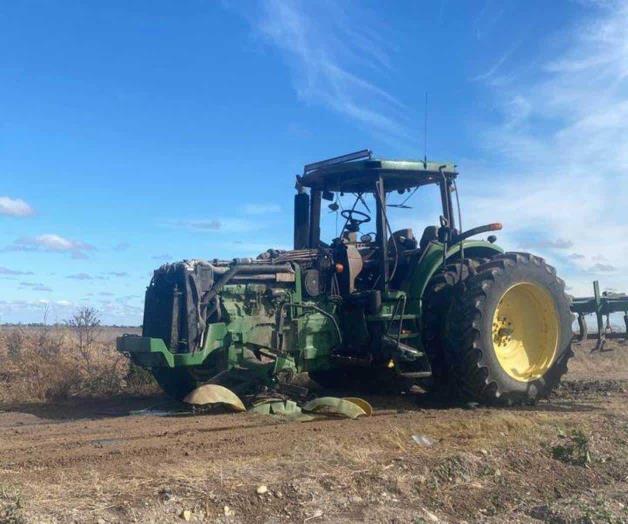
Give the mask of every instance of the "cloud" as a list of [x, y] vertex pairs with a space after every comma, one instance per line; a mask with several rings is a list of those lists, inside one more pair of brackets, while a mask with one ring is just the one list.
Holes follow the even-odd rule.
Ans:
[[81, 280], [85, 281], [88, 280], [94, 280], [95, 277], [87, 273], [82, 272], [80, 273], [72, 274], [67, 276], [68, 279]]
[[472, 81], [482, 81], [486, 82], [495, 80], [499, 72], [502, 68], [522, 44], [522, 40], [518, 40], [501, 54], [486, 71], [472, 78]]
[[371, 132], [392, 142], [402, 140], [413, 142], [417, 133], [412, 131], [407, 109], [386, 89], [372, 79], [378, 77], [389, 81], [393, 75], [390, 56], [394, 50], [389, 43], [391, 39], [385, 24], [375, 18], [359, 3], [346, 4], [328, 1], [324, 2], [266, 0], [261, 3], [261, 9], [256, 12], [240, 8], [242, 15], [249, 20], [256, 34], [261, 36], [265, 42], [281, 51], [288, 62], [297, 96], [304, 102], [325, 107], [351, 120]]
[[106, 298], [98, 300], [103, 310], [107, 312], [107, 316], [114, 319], [121, 320], [125, 323], [129, 323], [129, 319], [134, 319], [132, 322], [136, 323], [140, 321], [143, 309], [141, 303], [141, 297], [134, 295], [125, 296], [114, 298]]
[[164, 262], [168, 262], [168, 261], [172, 260], [172, 256], [169, 254], [162, 254], [158, 255], [153, 255], [151, 258], [151, 259]]
[[247, 204], [244, 208], [244, 213], [250, 215], [262, 215], [274, 213], [278, 213], [281, 211], [281, 207], [276, 204]]
[[489, 35], [503, 16], [505, 11], [505, 3], [487, 0], [476, 16], [470, 21], [475, 36], [479, 41]]
[[48, 292], [52, 292], [51, 288], [41, 283], [29, 282], [20, 282], [20, 284], [19, 284], [21, 288], [29, 288], [35, 291]]
[[235, 218], [226, 218], [222, 219], [182, 219], [169, 222], [168, 225], [179, 228], [186, 229], [196, 232], [206, 232], [237, 233], [243, 233], [258, 230], [264, 227], [263, 223], [259, 221], [250, 220]]
[[65, 253], [69, 254], [74, 258], [80, 259], [87, 258], [86, 252], [96, 249], [91, 245], [81, 241], [70, 240], [59, 235], [55, 234], [44, 234], [33, 237], [22, 237], [16, 240], [10, 245], [4, 248], [4, 251], [46, 252]]
[[612, 272], [618, 269], [615, 265], [600, 263], [596, 263], [596, 264], [589, 268], [589, 271], [596, 272]]
[[20, 276], [23, 275], [33, 275], [33, 272], [27, 271], [16, 270], [12, 270], [12, 269], [0, 266], [0, 275]]
[[216, 231], [221, 229], [222, 225], [221, 221], [214, 219], [199, 219], [195, 220], [178, 220], [172, 223], [174, 226], [198, 231]]
[[[545, 56], [534, 57], [530, 63], [512, 64], [500, 77], [498, 71], [485, 84], [499, 110], [499, 123], [480, 125], [476, 131], [480, 145], [486, 152], [487, 165], [474, 167], [461, 178], [467, 222], [484, 223], [499, 220], [506, 226], [500, 237], [507, 243], [518, 245], [541, 231], [550, 232], [553, 238], [568, 241], [538, 247], [538, 251], [559, 266], [562, 275], [574, 282], [577, 291], [590, 288], [588, 271], [600, 271], [593, 258], [601, 252], [618, 271], [614, 285], [628, 288], [628, 222], [625, 218], [625, 203], [628, 199], [626, 173], [628, 166], [628, 2], [622, 1], [607, 7], [591, 4], [581, 22], [545, 38]], [[574, 249], [572, 255], [564, 256], [555, 252], [559, 249]]]
[[229, 244], [225, 244], [218, 247], [221, 249], [238, 252], [238, 254], [253, 257], [265, 252], [270, 248], [281, 250], [288, 250], [292, 249], [292, 246], [286, 244], [274, 242], [255, 242], [236, 240]]
[[127, 242], [119, 242], [113, 246], [113, 250], [119, 252], [128, 250], [130, 248], [131, 244]]
[[64, 307], [71, 307], [73, 304], [73, 302], [68, 300], [58, 300], [54, 302], [56, 305]]
[[40, 282], [20, 282], [20, 287], [32, 289], [34, 291], [42, 291], [48, 293], [52, 291], [52, 288], [49, 287], [45, 285]]
[[546, 248], [559, 250], [563, 250], [571, 248], [574, 245], [572, 241], [567, 239], [557, 238], [559, 239], [547, 240], [543, 240], [529, 241], [525, 243], [525, 247], [530, 248]]
[[112, 271], [107, 273], [107, 275], [108, 275], [119, 278], [128, 276], [128, 273], [126, 272], [121, 272]]
[[34, 210], [28, 203], [21, 199], [13, 199], [7, 196], [0, 196], [0, 215], [5, 215], [17, 217], [26, 217], [34, 214]]
[[126, 296], [121, 296], [116, 298], [115, 301], [121, 304], [125, 304], [131, 301], [137, 300], [143, 298], [139, 295], [124, 295]]
[[0, 300], [0, 314], [3, 320], [15, 319], [20, 321], [35, 322], [50, 321], [54, 322], [62, 319], [69, 313], [73, 303], [68, 300], [59, 300], [40, 299], [36, 300]]

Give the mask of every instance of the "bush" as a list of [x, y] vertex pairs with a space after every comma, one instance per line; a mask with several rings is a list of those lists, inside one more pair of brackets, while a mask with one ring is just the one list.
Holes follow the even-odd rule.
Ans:
[[8, 358], [14, 360], [18, 360], [21, 356], [22, 348], [24, 344], [24, 338], [25, 338], [23, 330], [21, 328], [17, 328], [8, 333], [6, 340], [6, 349]]
[[4, 327], [0, 329], [0, 402], [53, 401], [77, 396], [86, 397], [106, 397], [121, 394], [148, 394], [159, 391], [150, 373], [131, 365], [128, 359], [116, 351], [114, 340], [106, 340], [95, 310], [79, 310], [76, 315], [62, 326]]

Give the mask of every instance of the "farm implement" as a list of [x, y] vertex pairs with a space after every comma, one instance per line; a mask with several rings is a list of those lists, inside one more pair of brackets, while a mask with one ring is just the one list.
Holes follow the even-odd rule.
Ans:
[[[593, 281], [593, 297], [573, 298], [571, 309], [577, 316], [579, 331], [576, 335], [578, 342], [590, 339], [597, 340], [594, 350], [603, 350], [608, 339], [628, 339], [628, 296], [624, 293], [604, 292], [600, 294], [599, 281]], [[611, 325], [610, 316], [617, 313], [623, 313], [623, 319], [626, 331], [614, 331]], [[594, 334], [589, 332], [586, 320], [586, 315], [595, 315], [597, 330]]]

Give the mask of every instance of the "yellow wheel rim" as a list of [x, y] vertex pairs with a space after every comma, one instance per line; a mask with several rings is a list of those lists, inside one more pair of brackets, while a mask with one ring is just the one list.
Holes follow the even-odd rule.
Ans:
[[523, 382], [529, 382], [543, 376], [552, 365], [557, 350], [559, 330], [559, 318], [554, 302], [550, 294], [542, 287], [536, 284], [524, 282], [513, 285], [502, 296], [497, 306], [493, 317], [492, 332], [493, 347], [499, 363], [505, 372], [514, 379]]

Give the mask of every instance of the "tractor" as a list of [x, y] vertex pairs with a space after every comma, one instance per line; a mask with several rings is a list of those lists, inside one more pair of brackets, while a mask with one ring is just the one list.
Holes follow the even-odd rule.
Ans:
[[[519, 252], [506, 252], [495, 243], [499, 222], [463, 230], [456, 181], [458, 173], [454, 163], [376, 159], [368, 149], [307, 165], [297, 178], [294, 202], [294, 245], [292, 250], [269, 250], [254, 258], [188, 260], [163, 265], [155, 271], [146, 292], [142, 335], [124, 335], [117, 340], [117, 348], [137, 365], [149, 370], [166, 393], [179, 401], [201, 385], [221, 385], [240, 395], [253, 395], [260, 390], [304, 394], [303, 377], [327, 387], [379, 387], [386, 383], [401, 391], [416, 387], [465, 402], [506, 405], [531, 403], [548, 395], [566, 371], [573, 337], [571, 302], [555, 269], [538, 256]], [[436, 224], [427, 225], [418, 237], [408, 225], [414, 218], [409, 203], [417, 191], [434, 185], [439, 216]], [[394, 230], [392, 215], [402, 215], [404, 228]]]

